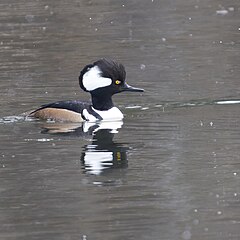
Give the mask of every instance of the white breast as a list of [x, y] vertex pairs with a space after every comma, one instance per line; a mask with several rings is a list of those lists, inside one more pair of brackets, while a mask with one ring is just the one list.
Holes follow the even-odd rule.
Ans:
[[97, 113], [102, 117], [103, 121], [117, 121], [122, 120], [124, 116], [123, 115], [121, 111], [116, 107], [112, 107], [111, 109], [104, 111], [100, 111], [93, 108], [93, 110]]
[[[119, 121], [123, 119], [123, 115], [121, 111], [116, 107], [112, 107], [111, 109], [105, 111], [101, 111], [97, 110], [92, 107], [92, 108], [95, 112], [101, 116], [103, 121]], [[90, 122], [94, 122], [98, 120], [98, 119], [88, 112], [87, 109], [84, 109], [83, 111], [83, 115], [86, 120]]]

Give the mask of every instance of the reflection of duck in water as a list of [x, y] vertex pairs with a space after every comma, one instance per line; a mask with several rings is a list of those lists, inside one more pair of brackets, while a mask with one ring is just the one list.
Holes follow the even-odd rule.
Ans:
[[102, 174], [100, 173], [105, 172], [110, 169], [119, 168], [127, 168], [127, 156], [126, 152], [128, 148], [123, 146], [124, 145], [113, 142], [114, 133], [109, 129], [100, 129], [94, 134], [92, 143], [85, 146], [81, 158], [82, 163], [86, 173], [97, 175]]
[[99, 121], [97, 122], [93, 122], [73, 123], [49, 122], [45, 123], [41, 123], [41, 127], [42, 129], [41, 133], [45, 133], [58, 135], [65, 136], [63, 135], [70, 136], [81, 137], [90, 136], [92, 140], [92, 137], [95, 133], [96, 132], [101, 129], [107, 129], [111, 131], [113, 133], [117, 133], [120, 128], [122, 127], [123, 123], [122, 121], [117, 121], [113, 122], [107, 121]]
[[54, 134], [68, 136], [74, 136], [87, 138], [91, 137], [92, 143], [84, 146], [83, 151], [81, 155], [81, 161], [84, 169], [86, 173], [97, 175], [104, 173], [112, 169], [121, 168], [127, 168], [127, 154], [126, 152], [128, 148], [122, 144], [113, 142], [114, 134], [118, 132], [118, 129], [120, 129], [123, 123], [122, 121], [112, 122], [102, 122], [94, 123], [85, 122], [81, 125], [77, 124], [57, 123], [48, 123], [43, 125], [42, 128], [43, 128], [42, 133]]
[[143, 89], [135, 88], [128, 85], [125, 80], [126, 74], [124, 66], [114, 61], [105, 59], [100, 59], [92, 64], [86, 65], [80, 73], [79, 80], [80, 87], [85, 91], [90, 93], [92, 98], [92, 104], [79, 101], [63, 101], [47, 104], [31, 112], [28, 116], [41, 119], [50, 119], [59, 121], [78, 122], [88, 121], [93, 122], [101, 120], [108, 121], [118, 121], [123, 119], [123, 115], [119, 109], [113, 105], [112, 95], [125, 91], [138, 92], [143, 92]]

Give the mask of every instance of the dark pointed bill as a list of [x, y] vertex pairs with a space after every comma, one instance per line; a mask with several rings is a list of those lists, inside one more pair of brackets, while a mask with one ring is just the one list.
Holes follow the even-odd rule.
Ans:
[[125, 83], [121, 90], [123, 91], [138, 92], [144, 92], [144, 89], [138, 88], [133, 87], [129, 85], [126, 83]]

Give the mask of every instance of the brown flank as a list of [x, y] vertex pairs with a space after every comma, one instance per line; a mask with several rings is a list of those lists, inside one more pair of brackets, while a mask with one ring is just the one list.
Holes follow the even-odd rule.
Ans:
[[36, 111], [29, 115], [31, 117], [33, 117], [46, 120], [49, 119], [58, 121], [75, 122], [82, 122], [84, 121], [80, 114], [73, 111], [68, 110], [64, 109], [50, 108], [45, 108]]

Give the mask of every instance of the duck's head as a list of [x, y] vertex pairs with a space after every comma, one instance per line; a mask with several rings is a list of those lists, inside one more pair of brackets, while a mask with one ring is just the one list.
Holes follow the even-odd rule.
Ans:
[[111, 96], [114, 94], [119, 93], [124, 91], [137, 92], [143, 92], [143, 89], [137, 88], [130, 86], [126, 83], [126, 73], [125, 69], [123, 65], [112, 60], [107, 59], [103, 58], [91, 64], [85, 66], [80, 73], [79, 80], [80, 87], [85, 91], [91, 93], [91, 95], [106, 95]]

